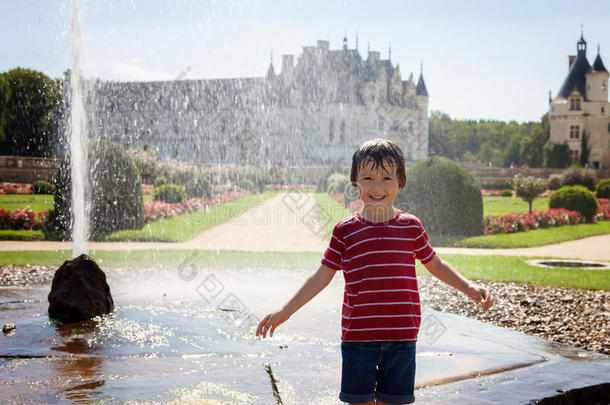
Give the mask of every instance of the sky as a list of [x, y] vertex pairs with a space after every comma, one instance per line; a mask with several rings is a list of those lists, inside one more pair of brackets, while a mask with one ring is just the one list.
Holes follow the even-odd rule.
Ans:
[[[331, 49], [340, 49], [345, 35], [350, 49], [357, 47], [365, 59], [368, 47], [387, 59], [391, 45], [391, 62], [399, 65], [404, 81], [413, 71], [416, 81], [422, 67], [429, 95], [429, 109], [442, 111], [457, 119], [494, 119], [519, 122], [539, 120], [548, 110], [549, 91], [556, 95], [568, 72], [568, 55], [575, 54], [582, 25], [590, 63], [595, 59], [598, 43], [604, 63], [610, 68], [610, 0], [582, 2], [558, 0], [445, 0], [360, 1], [234, 0], [80, 0], [86, 56], [83, 69], [85, 76], [105, 80], [151, 80], [198, 79], [264, 76], [272, 59], [276, 73], [281, 72], [282, 54], [300, 55], [304, 46], [315, 46], [318, 39], [329, 40]], [[18, 66], [42, 71], [52, 77], [61, 77], [70, 66], [70, 4], [68, 0], [0, 0], [0, 73]]]

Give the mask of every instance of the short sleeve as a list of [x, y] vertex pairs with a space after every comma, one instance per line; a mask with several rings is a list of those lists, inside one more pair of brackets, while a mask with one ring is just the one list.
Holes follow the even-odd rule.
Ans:
[[342, 270], [341, 263], [345, 244], [342, 239], [342, 235], [338, 225], [335, 225], [334, 229], [327, 248], [321, 261], [321, 263], [332, 269], [337, 270]]
[[429, 239], [427, 234], [424, 229], [422, 224], [419, 223], [418, 235], [414, 242], [414, 249], [415, 257], [420, 260], [422, 264], [425, 264], [432, 260], [435, 254], [435, 252], [429, 243]]

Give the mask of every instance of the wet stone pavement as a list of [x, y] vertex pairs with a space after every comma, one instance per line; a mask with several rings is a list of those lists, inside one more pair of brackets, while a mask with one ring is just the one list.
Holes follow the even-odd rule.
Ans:
[[[31, 267], [0, 273], [4, 283], [18, 271], [26, 272], [31, 286], [0, 287], [0, 323], [16, 323], [16, 329], [12, 334], [0, 336], [0, 403], [66, 403], [98, 401], [104, 403], [148, 403], [185, 402], [204, 399], [229, 404], [268, 404], [276, 402], [268, 370], [272, 370], [278, 392], [285, 404], [338, 404], [340, 373], [339, 327], [343, 280], [337, 276], [328, 288], [277, 330], [273, 339], [259, 340], [251, 333], [260, 316], [285, 302], [311, 270], [225, 269], [199, 269], [189, 281], [179, 277], [173, 269], [111, 269], [106, 271], [116, 306], [115, 313], [95, 322], [57, 326], [49, 322], [45, 312], [51, 269]], [[421, 279], [423, 300], [431, 302], [423, 308], [422, 326], [418, 346], [417, 403], [486, 404], [526, 403], [576, 388], [602, 383], [610, 373], [610, 358], [604, 354], [590, 352], [461, 316], [434, 310], [441, 301], [467, 309], [466, 300], [442, 294], [435, 299], [427, 292], [428, 280]], [[506, 290], [507, 304], [518, 299], [518, 293]], [[519, 300], [510, 311], [521, 307]]]

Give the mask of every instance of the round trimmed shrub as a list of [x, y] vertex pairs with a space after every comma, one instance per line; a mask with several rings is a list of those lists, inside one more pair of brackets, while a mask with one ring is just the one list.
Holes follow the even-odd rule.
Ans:
[[178, 203], [183, 203], [187, 198], [186, 192], [183, 187], [178, 185], [172, 184], [163, 184], [163, 185], [153, 188], [152, 199], [158, 201], [164, 201], [169, 204]]
[[354, 188], [349, 177], [343, 173], [339, 173], [335, 172], [330, 175], [327, 180], [328, 187], [326, 192], [332, 193], [336, 193], [353, 194]]
[[580, 212], [582, 215], [584, 220], [588, 222], [592, 222], [594, 218], [598, 205], [596, 198], [586, 187], [577, 185], [575, 186], [565, 186], [556, 191], [551, 195], [549, 203], [549, 208], [563, 208]]
[[512, 190], [506, 189], [505, 189], [501, 191], [500, 196], [503, 197], [512, 197]]
[[472, 175], [456, 163], [446, 158], [434, 156], [419, 162], [409, 167], [406, 172], [407, 178], [406, 187], [398, 193], [395, 202], [397, 208], [417, 216], [422, 222], [428, 233], [434, 235], [482, 235], [483, 203], [482, 195], [479, 186]]
[[31, 187], [35, 195], [36, 194], [54, 194], [55, 192], [55, 185], [49, 182], [41, 180], [38, 180], [33, 183], [32, 187]]
[[198, 175], [188, 180], [185, 186], [185, 190], [187, 194], [188, 198], [211, 198], [212, 194], [212, 188], [207, 178], [202, 175]]
[[249, 179], [245, 178], [243, 178], [239, 180], [237, 184], [240, 189], [246, 189], [244, 190], [254, 191], [254, 190], [256, 187], [253, 181]]
[[167, 178], [168, 177], [162, 176], [155, 178], [153, 184], [155, 188], [164, 184], [168, 184], [169, 182]]
[[[144, 218], [141, 181], [139, 173], [132, 159], [122, 147], [105, 140], [89, 141], [88, 159], [89, 167], [86, 187], [88, 187], [91, 203], [88, 215], [90, 236], [90, 240], [101, 240], [105, 235], [119, 230], [130, 229], [141, 229], [144, 225]], [[71, 169], [70, 156], [60, 164], [55, 182], [56, 188], [54, 196], [54, 212], [43, 230], [47, 239], [56, 240], [70, 240], [73, 221], [72, 210]]]
[[560, 188], [561, 186], [561, 178], [559, 177], [551, 177], [549, 180], [548, 184], [548, 188], [551, 190], [556, 190]]
[[596, 187], [596, 194], [597, 198], [603, 198], [607, 199], [610, 198], [610, 179], [603, 179], [598, 182], [598, 183]]
[[595, 191], [596, 177], [595, 173], [592, 169], [572, 168], [573, 169], [568, 169], [563, 172], [561, 186], [569, 186], [580, 185], [585, 187], [591, 191]]

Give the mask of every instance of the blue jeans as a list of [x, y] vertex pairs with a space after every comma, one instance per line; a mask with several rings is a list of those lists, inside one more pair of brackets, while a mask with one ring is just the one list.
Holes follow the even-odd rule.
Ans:
[[376, 398], [389, 404], [405, 404], [414, 402], [415, 358], [416, 343], [411, 341], [389, 341], [349, 342], [343, 341], [341, 345], [342, 357], [342, 375], [340, 399], [345, 402], [354, 403], [362, 403], [371, 401]]

